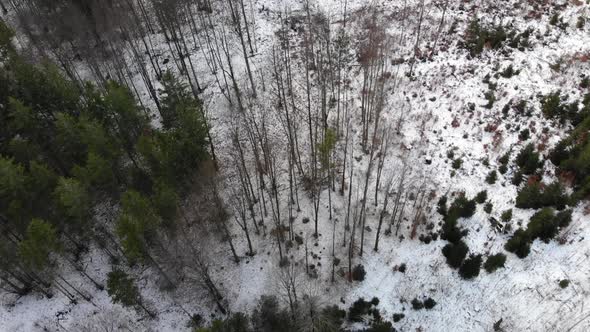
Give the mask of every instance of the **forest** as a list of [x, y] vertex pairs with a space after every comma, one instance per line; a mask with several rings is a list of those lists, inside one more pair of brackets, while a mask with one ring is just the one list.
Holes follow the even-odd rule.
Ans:
[[0, 0], [0, 331], [190, 331], [194, 332], [355, 331], [585, 331], [590, 329], [590, 311], [583, 305], [590, 296], [590, 226], [590, 1], [307, 0]]

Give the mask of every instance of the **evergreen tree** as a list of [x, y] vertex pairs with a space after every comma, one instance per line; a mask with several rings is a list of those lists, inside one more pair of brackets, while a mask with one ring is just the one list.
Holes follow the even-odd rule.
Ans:
[[25, 238], [19, 243], [19, 255], [26, 266], [32, 269], [39, 271], [50, 265], [50, 254], [59, 250], [60, 247], [55, 230], [51, 224], [39, 219], [33, 219], [28, 225]]

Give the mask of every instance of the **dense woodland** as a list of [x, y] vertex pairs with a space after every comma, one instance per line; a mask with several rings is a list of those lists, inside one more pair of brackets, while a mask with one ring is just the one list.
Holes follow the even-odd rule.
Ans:
[[[532, 138], [530, 127], [515, 125], [518, 142], [482, 161], [487, 186], [502, 182], [518, 191], [512, 207], [497, 212], [486, 189], [471, 197], [463, 188], [440, 188], [428, 166], [432, 162], [426, 137], [433, 115], [413, 115], [408, 86], [427, 85], [416, 67], [434, 61], [453, 46], [473, 61], [493, 52], [508, 54], [530, 50], [536, 42], [534, 29], [520, 30], [499, 20], [482, 20], [464, 4], [447, 1], [402, 2], [395, 13], [388, 15], [375, 2], [350, 11], [347, 0], [340, 1], [338, 12], [325, 13], [317, 3], [307, 0], [277, 12], [251, 0], [0, 0], [0, 288], [16, 296], [65, 297], [71, 304], [88, 303], [101, 311], [94, 294], [106, 291], [112, 302], [133, 309], [146, 321], [158, 319], [153, 292], [146, 296], [146, 279], [183, 314], [178, 326], [196, 331], [392, 331], [408, 312], [382, 316], [379, 298], [366, 295], [351, 303], [327, 303], [308, 286], [316, 279], [329, 286], [353, 287], [367, 277], [363, 259], [403, 241], [443, 244], [438, 254], [466, 282], [505, 267], [506, 261], [526, 258], [534, 241], [566, 243], [575, 208], [585, 205], [590, 194], [590, 71], [579, 76], [579, 97], [556, 90], [533, 99], [516, 99], [498, 104], [497, 82], [520, 74], [511, 64], [484, 77], [486, 105], [466, 105], [468, 109], [498, 110], [500, 121], [517, 123], [539, 109], [541, 120], [565, 131], [556, 145]], [[278, 288], [255, 300], [249, 312], [232, 311], [232, 298], [212, 267], [219, 261], [240, 267], [259, 255], [269, 256]], [[464, 223], [480, 209], [490, 216], [494, 231], [507, 237], [502, 251], [477, 252], [468, 247], [470, 233]], [[531, 10], [550, 15], [549, 24], [553, 29], [589, 31], [583, 15], [571, 27], [558, 16], [564, 6], [533, 2]], [[408, 310], [433, 310], [440, 299], [427, 296], [426, 290], [405, 300]], [[438, 152], [449, 166], [452, 177], [459, 177], [466, 155], [452, 149]], [[270, 38], [262, 33], [256, 19], [271, 15], [278, 19]], [[402, 138], [409, 122], [416, 123], [419, 138], [411, 148]], [[101, 273], [87, 269], [87, 260], [98, 254], [108, 258]], [[513, 222], [513, 209], [532, 211], [524, 222]], [[321, 271], [316, 255], [322, 245], [329, 258]], [[449, 18], [449, 11], [467, 12], [463, 25]], [[123, 330], [125, 322], [117, 322], [106, 331]], [[181, 300], [191, 294], [201, 298], [197, 303]], [[393, 267], [395, 273], [405, 273], [406, 264]], [[403, 93], [401, 105], [389, 97]], [[501, 331], [501, 317], [492, 328]]]

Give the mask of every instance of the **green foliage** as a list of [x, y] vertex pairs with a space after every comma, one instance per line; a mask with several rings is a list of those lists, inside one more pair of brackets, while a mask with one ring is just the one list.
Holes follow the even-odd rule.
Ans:
[[492, 212], [493, 208], [493, 204], [491, 202], [487, 202], [484, 206], [484, 208], [483, 208], [486, 213], [490, 214]]
[[538, 168], [542, 166], [542, 162], [539, 159], [539, 153], [535, 151], [534, 145], [531, 143], [521, 150], [517, 156], [515, 162], [520, 168], [522, 173], [528, 175], [533, 174]]
[[507, 39], [507, 34], [503, 26], [482, 27], [479, 22], [476, 16], [470, 23], [465, 33], [464, 42], [464, 47], [470, 52], [471, 56], [476, 56], [483, 52], [485, 47], [489, 47], [492, 49], [496, 49], [501, 48], [503, 44]]
[[250, 322], [246, 314], [239, 312], [235, 312], [231, 316], [224, 320], [218, 319], [214, 320], [209, 328], [202, 328], [196, 329], [196, 332], [248, 332], [253, 331], [250, 326]]
[[568, 198], [562, 186], [559, 182], [555, 182], [544, 186], [540, 183], [532, 183], [519, 190], [516, 199], [516, 207], [525, 209], [529, 208], [536, 209], [544, 207], [555, 206], [558, 210], [562, 210], [565, 206], [568, 200]]
[[475, 201], [479, 204], [480, 204], [484, 203], [487, 199], [488, 195], [486, 190], [484, 190], [480, 192], [475, 196]]
[[443, 216], [444, 218], [447, 214], [447, 201], [448, 199], [446, 195], [442, 196], [441, 196], [437, 203], [437, 212]]
[[503, 268], [505, 264], [506, 260], [506, 255], [505, 255], [501, 253], [497, 253], [488, 257], [484, 265], [485, 270], [489, 273], [491, 273], [495, 271], [500, 268]]
[[420, 310], [424, 308], [424, 304], [423, 301], [422, 301], [417, 298], [415, 298], [411, 301], [412, 307], [415, 310]]
[[464, 195], [459, 195], [451, 205], [448, 212], [449, 218], [467, 218], [472, 217], [475, 212], [476, 208], [476, 203], [474, 199], [470, 200]]
[[251, 318], [253, 330], [263, 332], [271, 332], [278, 331], [287, 332], [296, 331], [296, 328], [292, 324], [290, 315], [285, 309], [280, 308], [278, 300], [272, 296], [262, 296], [259, 301], [255, 309], [253, 310]]
[[495, 183], [497, 180], [497, 172], [494, 170], [493, 170], [487, 175], [486, 180], [486, 182], [489, 184], [495, 184]]
[[462, 164], [463, 164], [463, 160], [460, 158], [456, 158], [458, 159], [453, 160], [452, 164], [452, 168], [454, 169], [458, 169], [461, 168]]
[[559, 281], [559, 287], [563, 289], [567, 288], [569, 286], [570, 282], [568, 279], [563, 279]]
[[138, 305], [141, 301], [139, 291], [132, 278], [128, 276], [125, 272], [117, 269], [109, 273], [107, 277], [107, 292], [111, 297], [114, 303], [119, 303], [125, 306], [133, 306]]
[[515, 70], [512, 64], [511, 63], [508, 67], [501, 72], [500, 73], [501, 76], [505, 78], [511, 78], [511, 77], [519, 74], [520, 72], [520, 70]]
[[80, 224], [86, 222], [90, 214], [90, 198], [86, 189], [78, 180], [74, 179], [61, 177], [58, 181], [54, 194], [56, 198], [58, 206], [66, 218], [70, 218], [72, 221]]
[[157, 215], [149, 199], [135, 191], [129, 190], [123, 194], [121, 202], [121, 210], [118, 222], [116, 226], [116, 234], [120, 237], [122, 246], [126, 256], [132, 261], [145, 258], [147, 253], [147, 242], [154, 234], [160, 224], [160, 219]]
[[526, 128], [519, 132], [519, 140], [524, 141], [528, 140], [530, 137], [530, 130], [527, 128]]
[[519, 258], [523, 258], [527, 256], [530, 252], [530, 244], [531, 240], [529, 235], [526, 231], [522, 229], [518, 229], [508, 241], [505, 245], [505, 249], [510, 252], [515, 253]]
[[463, 262], [469, 250], [465, 242], [461, 241], [456, 242], [458, 243], [450, 243], [444, 246], [442, 250], [443, 254], [446, 258], [447, 264], [453, 268], [459, 268]]
[[352, 279], [356, 281], [363, 281], [365, 278], [366, 274], [365, 270], [363, 266], [359, 264], [354, 267], [352, 271]]
[[57, 238], [56, 232], [52, 225], [40, 219], [33, 219], [28, 225], [25, 238], [18, 245], [19, 255], [26, 266], [37, 271], [41, 271], [50, 264], [50, 254], [56, 252], [61, 248]]
[[363, 316], [370, 314], [372, 310], [372, 303], [364, 300], [365, 299], [361, 297], [353, 303], [353, 305], [349, 308], [348, 315], [348, 320], [355, 322], [359, 322], [363, 321]]
[[509, 209], [502, 212], [501, 217], [500, 217], [502, 221], [506, 223], [512, 220], [513, 213], [512, 209]]
[[528, 223], [527, 232], [532, 240], [538, 238], [545, 242], [549, 242], [558, 233], [559, 225], [555, 217], [554, 210], [551, 208], [544, 208], [533, 215]]
[[462, 278], [467, 279], [472, 279], [478, 276], [479, 274], [482, 262], [482, 259], [481, 255], [470, 255], [470, 257], [465, 260], [459, 269], [459, 274]]
[[0, 61], [4, 61], [10, 53], [14, 52], [14, 47], [12, 44], [12, 39], [14, 36], [14, 31], [9, 27], [5, 24], [4, 20], [0, 19]]
[[330, 162], [332, 150], [334, 149], [337, 140], [336, 133], [333, 129], [329, 128], [326, 131], [322, 144], [318, 144], [317, 149], [319, 153], [320, 157], [320, 161], [322, 168], [326, 170], [330, 168]]
[[437, 304], [435, 300], [429, 297], [424, 301], [424, 305], [425, 309], [429, 310], [430, 309], [435, 308], [433, 307]]

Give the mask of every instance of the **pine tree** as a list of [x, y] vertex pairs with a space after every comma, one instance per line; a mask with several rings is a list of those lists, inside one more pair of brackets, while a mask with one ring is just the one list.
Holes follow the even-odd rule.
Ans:
[[33, 219], [28, 225], [25, 238], [19, 243], [19, 255], [26, 266], [35, 270], [40, 271], [42, 270], [50, 264], [50, 254], [59, 250], [60, 246], [57, 237], [56, 232], [52, 225], [40, 219]]

